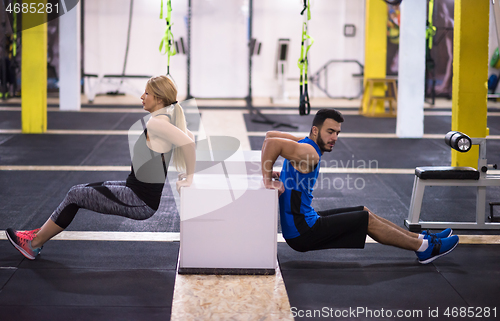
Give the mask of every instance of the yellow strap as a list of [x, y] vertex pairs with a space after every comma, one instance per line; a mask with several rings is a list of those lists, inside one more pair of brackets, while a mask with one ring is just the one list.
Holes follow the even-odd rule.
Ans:
[[433, 37], [436, 33], [436, 28], [433, 24], [433, 14], [434, 4], [434, 0], [429, 0], [429, 11], [428, 22], [429, 24], [426, 30], [426, 38], [430, 39], [429, 40], [428, 45], [429, 49], [432, 49], [433, 41]]
[[[166, 29], [159, 46], [159, 50], [161, 54], [168, 54], [168, 67], [170, 64], [170, 57], [176, 55], [176, 50], [174, 44], [174, 38], [173, 34], [171, 30], [173, 24], [171, 22], [171, 15], [172, 9], [171, 4], [171, 0], [167, 0], [167, 17], [165, 18], [166, 22]], [[161, 8], [160, 19], [163, 19], [163, 0], [161, 0]]]

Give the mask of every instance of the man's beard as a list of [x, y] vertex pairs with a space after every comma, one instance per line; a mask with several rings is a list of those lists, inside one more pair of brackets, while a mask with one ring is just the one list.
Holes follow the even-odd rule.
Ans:
[[333, 150], [331, 149], [325, 149], [326, 144], [327, 145], [322, 138], [320, 134], [318, 134], [318, 136], [317, 143], [322, 153], [326, 152], [330, 152]]

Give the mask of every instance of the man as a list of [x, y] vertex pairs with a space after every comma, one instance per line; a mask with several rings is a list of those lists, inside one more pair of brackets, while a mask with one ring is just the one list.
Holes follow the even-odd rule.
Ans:
[[[341, 123], [345, 120], [339, 111], [332, 109], [320, 109], [315, 116], [309, 136], [301, 139], [289, 134], [275, 131], [268, 132], [262, 147], [262, 175], [266, 188], [273, 188], [278, 190], [280, 197], [280, 216], [283, 236], [290, 247], [300, 252], [332, 248], [364, 248], [366, 234], [379, 243], [415, 251], [420, 263], [425, 264], [451, 252], [459, 242], [458, 236], [451, 236], [453, 230], [447, 229], [437, 234], [425, 232], [418, 234], [406, 230], [383, 218], [376, 215], [366, 207], [362, 206], [315, 212], [311, 205], [313, 188], [318, 177], [320, 160], [323, 153], [332, 151], [341, 131]], [[281, 173], [271, 171], [278, 156], [285, 158]]]

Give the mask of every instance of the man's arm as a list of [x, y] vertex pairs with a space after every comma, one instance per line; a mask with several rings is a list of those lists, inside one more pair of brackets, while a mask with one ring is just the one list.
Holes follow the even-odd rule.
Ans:
[[266, 133], [266, 139], [269, 138], [282, 138], [291, 140], [296, 141], [298, 141], [305, 138], [306, 137], [298, 137], [289, 133], [277, 131], [269, 131], [267, 132]]
[[274, 188], [279, 190], [280, 194], [285, 190], [281, 182], [274, 182], [272, 179], [272, 172], [273, 166], [278, 157], [281, 156], [291, 161], [294, 167], [301, 172], [306, 173], [310, 172], [312, 169], [319, 161], [319, 156], [314, 148], [308, 144], [301, 144], [294, 140], [278, 137], [280, 136], [268, 137], [267, 134], [262, 147], [261, 161], [263, 181], [266, 188]]

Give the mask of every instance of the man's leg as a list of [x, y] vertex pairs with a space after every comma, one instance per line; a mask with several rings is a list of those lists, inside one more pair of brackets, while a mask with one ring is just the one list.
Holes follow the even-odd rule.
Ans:
[[364, 210], [368, 212], [372, 215], [377, 219], [383, 223], [392, 227], [409, 236], [414, 238], [418, 238], [419, 236], [419, 234], [411, 232], [399, 226], [398, 226], [392, 222], [379, 216], [375, 214], [366, 207], [364, 207]]
[[423, 240], [418, 239], [418, 234], [414, 235], [408, 235], [404, 229], [398, 227], [394, 224], [389, 221], [382, 219], [376, 215], [369, 211], [368, 231], [368, 235], [376, 241], [380, 243], [385, 245], [389, 245], [409, 250], [417, 251], [421, 247]]

